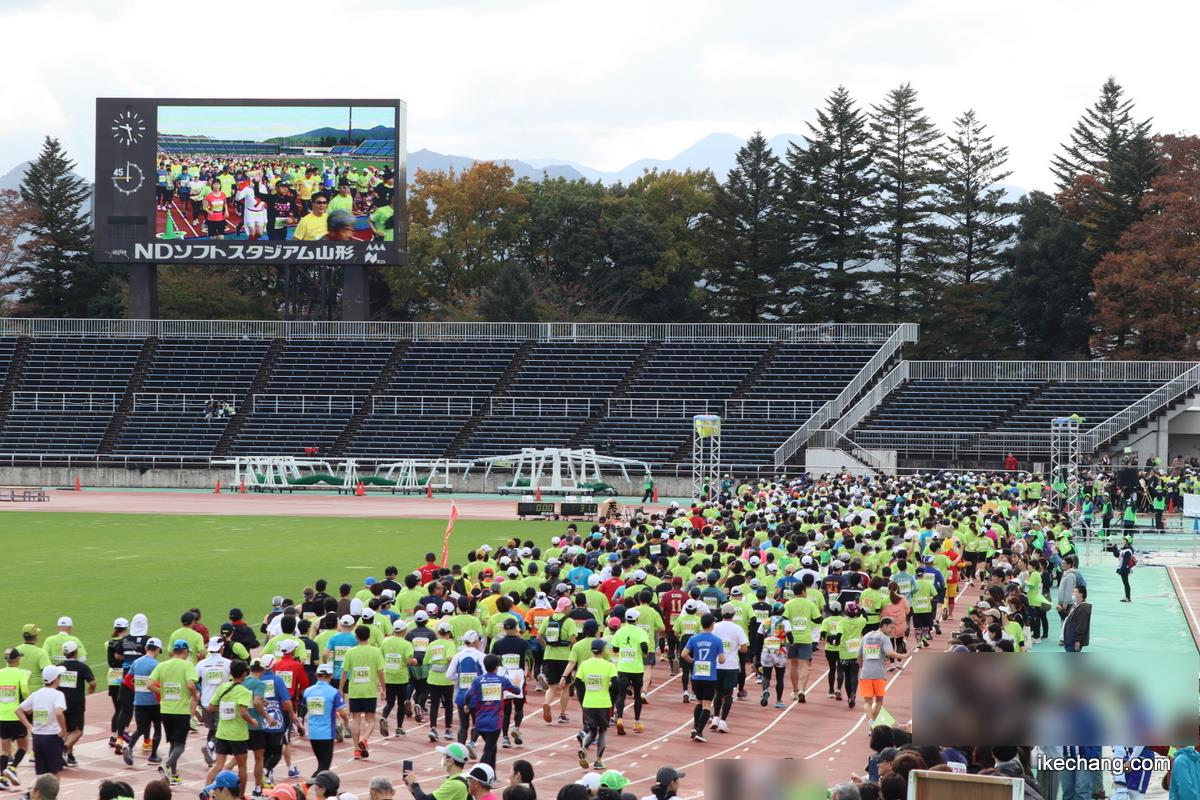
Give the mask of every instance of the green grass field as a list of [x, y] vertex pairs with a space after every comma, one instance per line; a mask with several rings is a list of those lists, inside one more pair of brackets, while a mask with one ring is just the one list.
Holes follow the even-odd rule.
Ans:
[[[423, 563], [425, 552], [440, 553], [446, 520], [396, 520], [244, 516], [194, 516], [8, 512], [4, 515], [0, 546], [11, 555], [6, 572], [10, 578], [0, 610], [0, 646], [20, 644], [21, 625], [31, 622], [41, 626], [43, 638], [54, 632], [57, 618], [69, 614], [90, 653], [101, 653], [113, 618], [143, 612], [149, 617], [151, 635], [165, 637], [178, 627], [179, 615], [192, 606], [202, 609], [204, 623], [214, 632], [233, 606], [242, 607], [248, 620], [262, 620], [275, 593], [300, 600], [303, 588], [324, 577], [333, 595], [342, 581], [360, 588], [366, 575], [382, 578], [385, 565], [396, 564], [402, 575]], [[451, 543], [451, 562], [465, 563], [465, 552], [484, 543], [495, 545], [515, 535], [544, 545], [566, 524], [550, 522], [458, 520]]]

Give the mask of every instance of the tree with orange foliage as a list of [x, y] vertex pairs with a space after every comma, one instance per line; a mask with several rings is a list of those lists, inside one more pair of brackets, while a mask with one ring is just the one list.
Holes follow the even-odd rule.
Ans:
[[1200, 202], [1200, 137], [1165, 135], [1155, 138], [1161, 169], [1141, 203], [1141, 217], [1119, 239], [1115, 249], [1100, 260], [1094, 272], [1095, 302], [1093, 347], [1097, 354], [1118, 358], [1194, 360], [1200, 340]]

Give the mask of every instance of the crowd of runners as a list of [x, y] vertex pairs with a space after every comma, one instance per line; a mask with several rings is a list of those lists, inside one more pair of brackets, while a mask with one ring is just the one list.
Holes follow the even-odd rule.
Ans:
[[[392, 201], [395, 188], [395, 170], [349, 161], [314, 164], [249, 156], [183, 156], [160, 153], [156, 174], [157, 210], [178, 215], [193, 235], [214, 238], [283, 239], [314, 240], [326, 237], [329, 220], [365, 218], [374, 239], [392, 240]], [[158, 233], [165, 232], [165, 220]]]
[[[909, 727], [886, 710], [889, 681], [922, 649], [1020, 653], [1053, 636], [1050, 615], [1060, 619], [1058, 647], [1077, 654], [1089, 646], [1090, 606], [1071, 528], [1054, 487], [1023, 473], [946, 473], [887, 478], [840, 476], [742, 484], [727, 476], [708, 501], [569, 526], [547, 542], [512, 540], [498, 548], [483, 545], [446, 566], [431, 552], [422, 565], [390, 566], [356, 586], [315, 581], [292, 597], [275, 595], [264, 614], [233, 608], [210, 630], [198, 608], [182, 610], [177, 626], [139, 613], [115, 619], [110, 640], [90, 653], [64, 616], [49, 637], [30, 622], [0, 671], [0, 787], [17, 787], [25, 754], [32, 751], [38, 775], [72, 768], [90, 692], [108, 690], [112, 758], [126, 765], [152, 764], [168, 786], [181, 784], [180, 759], [189, 746], [201, 750], [211, 796], [331, 797], [338, 793], [337, 763], [368, 760], [379, 739], [435, 741], [449, 778], [437, 793], [427, 794], [406, 770], [400, 777], [416, 799], [462, 800], [491, 792], [499, 749], [522, 748], [530, 724], [574, 728], [582, 780], [560, 788], [563, 800], [621, 800], [628, 780], [606, 754], [612, 737], [644, 734], [643, 712], [659, 661], [681, 685], [672, 705], [691, 718], [690, 736], [701, 759], [708, 741], [729, 731], [730, 716], [814, 704], [840, 707], [851, 723], [865, 713], [871, 751], [864, 770], [829, 791], [835, 800], [906, 797], [908, 772], [917, 768], [1024, 778], [1026, 798], [1083, 800], [1105, 791], [1089, 769], [1035, 772], [1030, 747], [914, 747]], [[1189, 746], [1175, 752], [1170, 797], [1200, 797], [1200, 755]], [[1137, 506], [1139, 493], [1097, 475], [1079, 487], [1091, 505]], [[1086, 535], [1116, 535], [1112, 565], [1127, 580], [1136, 566], [1130, 527], [1105, 531], [1111, 514], [1102, 514]], [[1164, 774], [1132, 768], [1116, 775], [1117, 797], [1136, 798]], [[685, 774], [664, 766], [652, 791], [661, 800], [674, 796]], [[1187, 475], [1152, 475], [1138, 487], [1167, 488], [1195, 478]], [[311, 751], [317, 766], [304, 775], [293, 763], [300, 747]], [[1117, 750], [1131, 759], [1149, 750], [1138, 745]], [[519, 787], [504, 800], [528, 800]]]

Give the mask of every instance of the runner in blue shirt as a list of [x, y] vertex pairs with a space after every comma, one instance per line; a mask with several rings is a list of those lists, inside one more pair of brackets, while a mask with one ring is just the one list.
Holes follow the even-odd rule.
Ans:
[[[343, 695], [330, 683], [333, 673], [332, 664], [319, 664], [315, 670], [316, 683], [304, 691], [303, 698], [308, 711], [305, 720], [311, 748], [317, 760], [317, 765], [313, 774], [329, 769], [334, 754], [335, 724], [335, 717], [339, 717], [344, 725], [349, 722], [349, 715]], [[303, 736], [303, 728], [297, 731]]]
[[705, 706], [713, 701], [716, 695], [718, 658], [723, 653], [723, 643], [712, 631], [716, 620], [714, 614], [706, 613], [700, 619], [702, 632], [692, 635], [680, 653], [681, 659], [690, 665], [691, 671], [692, 690], [697, 700], [697, 705], [694, 711], [694, 728], [690, 735], [694, 741], [705, 742], [703, 732], [713, 712]]
[[[272, 671], [275, 660], [272, 654], [264, 654], [251, 665], [251, 678], [245, 682], [249, 685], [255, 678], [263, 684], [264, 711], [262, 715], [263, 751], [262, 767], [266, 780], [264, 786], [273, 786], [275, 782], [272, 771], [283, 757], [284, 735], [292, 715], [292, 707], [290, 693], [280, 676]], [[256, 737], [252, 734], [252, 742]]]
[[499, 655], [489, 654], [483, 658], [484, 674], [475, 679], [466, 694], [465, 705], [473, 711], [475, 719], [475, 729], [485, 742], [481, 761], [495, 768], [497, 749], [505, 703], [504, 692], [516, 694], [520, 691], [507, 677], [497, 674], [502, 661]]
[[333, 665], [333, 677], [335, 682], [340, 681], [343, 660], [345, 652], [359, 644], [353, 632], [355, 625], [354, 617], [344, 614], [339, 621], [340, 631], [328, 639], [323, 659]]
[[126, 766], [132, 766], [134, 748], [140, 738], [151, 739], [151, 753], [147, 762], [155, 764], [161, 763], [158, 751], [162, 733], [159, 696], [147, 688], [149, 677], [158, 663], [157, 658], [163, 649], [159, 638], [152, 637], [146, 640], [145, 653], [130, 664], [128, 672], [133, 682], [134, 688], [133, 709], [136, 728], [132, 738], [122, 753]]

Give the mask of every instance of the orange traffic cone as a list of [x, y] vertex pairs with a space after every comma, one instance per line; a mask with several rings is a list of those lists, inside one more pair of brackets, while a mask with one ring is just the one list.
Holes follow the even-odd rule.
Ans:
[[364, 482], [360, 481], [356, 486], [355, 495], [360, 497], [366, 494]]
[[1167, 513], [1174, 513], [1174, 508], [1173, 497], [1168, 499]]
[[74, 491], [81, 492], [81, 482], [79, 477], [77, 476], [74, 482]]
[[247, 494], [247, 490], [245, 480], [245, 478], [243, 477], [240, 484], [240, 494]]
[[654, 485], [652, 493], [652, 500], [655, 504], [659, 502], [659, 491], [657, 485]]
[[539, 486], [535, 488], [535, 502], [542, 502], [542, 494]]
[[219, 480], [217, 480], [215, 486], [213, 494], [220, 494], [221, 490], [221, 484]]
[[431, 482], [427, 481], [426, 488], [426, 495], [427, 499], [433, 499], [433, 490]]

